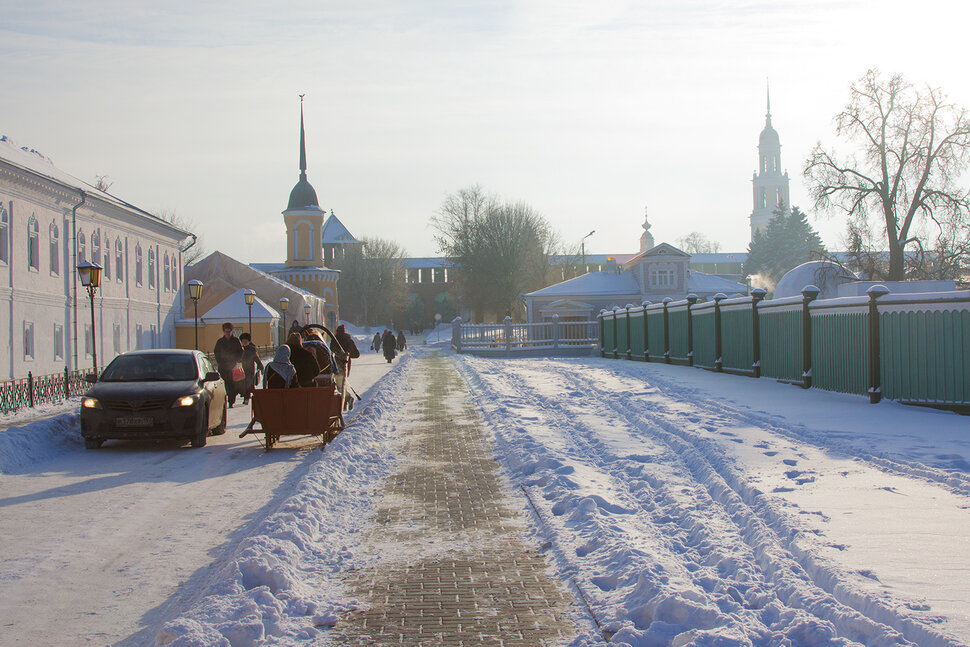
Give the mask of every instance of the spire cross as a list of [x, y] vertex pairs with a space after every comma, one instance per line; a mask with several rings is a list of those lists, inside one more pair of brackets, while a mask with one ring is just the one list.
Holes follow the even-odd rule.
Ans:
[[303, 110], [303, 102], [304, 94], [300, 94], [301, 105], [300, 110], [301, 115], [300, 134], [300, 160], [301, 180], [306, 180], [306, 167], [305, 136]]

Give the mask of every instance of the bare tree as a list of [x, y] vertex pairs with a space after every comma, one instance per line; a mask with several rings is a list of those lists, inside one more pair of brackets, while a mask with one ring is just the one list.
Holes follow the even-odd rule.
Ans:
[[363, 237], [360, 245], [348, 248], [343, 256], [333, 262], [334, 269], [340, 269], [340, 305], [342, 318], [358, 322], [363, 325], [388, 324], [396, 313], [407, 308], [407, 293], [403, 267], [404, 249], [395, 242], [379, 238]]
[[[907, 275], [907, 245], [924, 261], [923, 270], [934, 264], [939, 271], [950, 271], [952, 261], [938, 262], [941, 256], [951, 256], [967, 248], [970, 192], [956, 184], [967, 164], [970, 151], [970, 119], [965, 110], [947, 102], [945, 94], [937, 88], [916, 89], [898, 74], [885, 79], [872, 69], [851, 86], [849, 103], [836, 117], [837, 134], [860, 147], [857, 154], [841, 159], [818, 143], [807, 159], [803, 173], [809, 183], [816, 209], [846, 213], [848, 221], [848, 243], [862, 246], [855, 252], [877, 262], [880, 250], [865, 247], [877, 239], [869, 216], [877, 220], [888, 249], [888, 267], [884, 273], [887, 280], [903, 280]], [[966, 264], [966, 257], [956, 265]]]
[[112, 182], [107, 175], [96, 175], [96, 181], [94, 185], [95, 188], [106, 193], [107, 193], [110, 188], [113, 184], [113, 180]]
[[[195, 221], [182, 216], [170, 209], [163, 209], [154, 213], [155, 216], [183, 230], [194, 234], [197, 228]], [[182, 261], [185, 265], [191, 265], [208, 254], [204, 245], [201, 236], [196, 235], [196, 243], [191, 247], [187, 251], [184, 255]]]
[[710, 240], [707, 236], [700, 232], [695, 231], [677, 240], [678, 246], [681, 250], [690, 254], [713, 253], [720, 252], [721, 246], [720, 242]]
[[454, 266], [464, 300], [481, 320], [488, 311], [499, 317], [519, 311], [519, 294], [547, 285], [550, 274], [549, 256], [558, 248], [558, 238], [544, 218], [525, 203], [500, 202], [495, 196], [485, 194], [480, 186], [473, 186], [448, 196], [437, 215], [430, 220], [438, 232], [435, 240]]

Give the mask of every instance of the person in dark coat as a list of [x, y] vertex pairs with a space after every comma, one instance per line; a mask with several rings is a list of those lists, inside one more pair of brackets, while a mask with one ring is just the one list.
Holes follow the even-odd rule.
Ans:
[[225, 384], [229, 408], [233, 406], [237, 393], [237, 388], [232, 378], [233, 368], [242, 360], [243, 350], [240, 340], [233, 335], [233, 325], [229, 321], [222, 325], [223, 335], [215, 344], [214, 353], [218, 371]]
[[400, 330], [397, 336], [397, 341], [396, 339], [397, 346], [397, 350], [402, 353], [407, 347], [406, 339], [402, 329]]
[[396, 340], [394, 334], [389, 330], [386, 329], [382, 337], [382, 343], [383, 353], [388, 363], [391, 363], [396, 354]]
[[374, 352], [381, 352], [381, 333], [375, 331], [375, 333], [371, 347]]
[[259, 357], [256, 348], [251, 342], [251, 335], [248, 333], [242, 333], [239, 338], [241, 344], [243, 348], [243, 353], [241, 361], [245, 375], [245, 379], [244, 390], [242, 391], [243, 399], [243, 405], [248, 404], [250, 395], [258, 380], [257, 375], [258, 371], [263, 371], [264, 367]]
[[360, 353], [355, 341], [351, 335], [347, 333], [344, 325], [340, 324], [337, 328], [333, 340], [331, 341], [330, 348], [337, 360], [338, 366], [344, 363], [346, 364], [345, 375], [350, 376], [351, 359], [360, 358]]
[[285, 345], [278, 348], [274, 357], [274, 360], [266, 364], [264, 372], [263, 388], [298, 388], [299, 384], [296, 375], [296, 369], [290, 361], [290, 347]]
[[304, 348], [302, 344], [302, 339], [299, 333], [291, 333], [287, 338], [287, 345], [290, 349], [290, 360], [297, 372], [297, 379], [301, 387], [314, 387], [314, 379], [320, 371], [319, 365], [313, 353]]

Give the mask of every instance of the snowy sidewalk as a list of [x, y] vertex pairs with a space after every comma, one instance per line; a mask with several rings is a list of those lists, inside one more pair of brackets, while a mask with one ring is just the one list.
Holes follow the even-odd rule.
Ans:
[[362, 548], [376, 557], [374, 565], [349, 574], [346, 584], [368, 608], [341, 619], [330, 638], [331, 644], [368, 645], [514, 645], [529, 646], [561, 644], [577, 633], [570, 616], [583, 614], [565, 587], [551, 576], [544, 556], [522, 539], [528, 530], [523, 515], [509, 499], [508, 488], [500, 479], [493, 447], [450, 360], [439, 357], [417, 359], [412, 384], [427, 385], [407, 404], [403, 417], [419, 421], [405, 430], [399, 461], [400, 472], [388, 477], [375, 513], [376, 526]]

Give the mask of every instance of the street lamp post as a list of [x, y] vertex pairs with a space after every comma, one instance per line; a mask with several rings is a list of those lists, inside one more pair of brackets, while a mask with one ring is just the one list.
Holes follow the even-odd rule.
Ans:
[[590, 232], [581, 239], [581, 253], [583, 269], [585, 274], [586, 269], [585, 248], [585, 240], [595, 234], [595, 230], [593, 230]]
[[195, 350], [198, 350], [198, 309], [197, 305], [202, 294], [204, 283], [197, 279], [194, 279], [187, 282], [190, 298], [193, 302], [194, 308], [194, 344]]
[[286, 335], [286, 313], [289, 303], [289, 299], [285, 297], [282, 297], [279, 302], [280, 308], [282, 315], [282, 319], [283, 343], [285, 343]]
[[96, 338], [94, 306], [94, 293], [99, 288], [101, 276], [102, 268], [99, 264], [83, 261], [77, 265], [77, 269], [81, 283], [88, 291], [91, 308], [91, 324], [93, 368], [95, 378], [98, 373], [98, 367], [96, 345]]
[[247, 289], [244, 293], [244, 299], [246, 304], [248, 308], [249, 326], [249, 332], [252, 336], [252, 305], [254, 304], [255, 296], [256, 296], [255, 291], [251, 289]]

